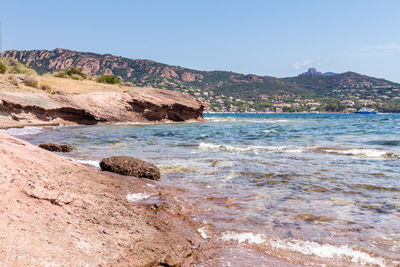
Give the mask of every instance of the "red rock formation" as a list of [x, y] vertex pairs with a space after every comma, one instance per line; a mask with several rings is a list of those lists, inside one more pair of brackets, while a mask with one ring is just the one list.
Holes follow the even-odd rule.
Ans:
[[198, 81], [203, 79], [203, 75], [202, 74], [198, 74], [190, 72], [184, 72], [181, 77], [182, 80], [186, 82], [191, 82]]
[[203, 103], [189, 96], [172, 91], [149, 88], [132, 89], [129, 93], [109, 92], [103, 92], [75, 95], [57, 95], [22, 93], [4, 93], [0, 94], [0, 109], [18, 120], [35, 120], [46, 121], [61, 120], [67, 122], [71, 122], [87, 124], [94, 124], [98, 122], [133, 122], [164, 121], [169, 120], [174, 121], [197, 120], [202, 119], [202, 113], [205, 107]]
[[[163, 188], [147, 186], [148, 180], [144, 182], [139, 179], [123, 177], [115, 174], [107, 174], [64, 159], [52, 153], [0, 132], [0, 266], [183, 266], [187, 266], [192, 261], [201, 240], [190, 224], [178, 216], [180, 204], [174, 203], [167, 199]], [[135, 192], [147, 196], [152, 196], [152, 201], [158, 204], [153, 208], [150, 204], [134, 201]]]

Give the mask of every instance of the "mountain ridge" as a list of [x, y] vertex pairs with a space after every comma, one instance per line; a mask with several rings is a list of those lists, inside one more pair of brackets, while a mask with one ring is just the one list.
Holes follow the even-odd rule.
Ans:
[[169, 65], [151, 60], [141, 59], [133, 59], [107, 54], [99, 54], [88, 52], [81, 52], [58, 48], [53, 50], [10, 50], [3, 52], [1, 56], [14, 58], [41, 73], [61, 71], [73, 67], [81, 67], [84, 72], [91, 75], [100, 75], [104, 74], [113, 75], [126, 82], [130, 82], [138, 86], [148, 86], [173, 90], [188, 93], [203, 100], [209, 101], [213, 110], [230, 110], [234, 107], [245, 107], [256, 110], [263, 110], [272, 106], [276, 103], [290, 101], [301, 98], [333, 98], [338, 100], [349, 99], [368, 99], [374, 102], [398, 102], [400, 84], [380, 78], [376, 78], [352, 72], [325, 75], [312, 68], [308, 71], [311, 75], [301, 74], [297, 77], [277, 78], [269, 76], [263, 76], [252, 74], [243, 74], [230, 71], [203, 71], [177, 66]]

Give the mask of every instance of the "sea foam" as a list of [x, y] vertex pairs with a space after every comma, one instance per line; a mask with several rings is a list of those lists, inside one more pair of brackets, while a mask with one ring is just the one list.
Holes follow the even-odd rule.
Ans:
[[68, 157], [63, 156], [61, 156], [65, 159], [82, 164], [87, 165], [88, 165], [98, 168], [96, 169], [100, 169], [99, 165], [100, 163], [101, 162], [94, 160], [90, 160], [76, 159]]
[[126, 197], [127, 200], [132, 202], [140, 200], [145, 199], [151, 196], [150, 194], [142, 193], [136, 193], [134, 194], [128, 193]]
[[375, 257], [366, 252], [361, 251], [350, 247], [349, 245], [336, 246], [329, 244], [321, 244], [316, 242], [294, 239], [275, 239], [269, 238], [262, 234], [257, 233], [245, 232], [240, 233], [229, 231], [221, 233], [221, 239], [225, 241], [235, 241], [240, 244], [246, 242], [250, 244], [255, 244], [259, 245], [263, 244], [272, 248], [286, 250], [303, 254], [304, 255], [311, 255], [323, 258], [337, 258], [350, 260], [351, 262], [366, 265], [371, 265], [386, 266], [387, 263], [385, 259], [381, 257]]
[[400, 159], [400, 155], [399, 155], [394, 152], [389, 151], [370, 148], [346, 148], [314, 147], [306, 147], [284, 146], [248, 146], [244, 147], [240, 146], [219, 144], [205, 143], [200, 143], [198, 148], [202, 150], [217, 151], [217, 150], [224, 151], [240, 153], [251, 153], [258, 154], [261, 152], [286, 153], [319, 153], [334, 154], [346, 156], [350, 156], [362, 158], [383, 159]]
[[373, 158], [378, 159], [399, 159], [400, 157], [399, 155], [393, 152], [388, 151], [369, 148], [350, 148], [348, 149], [323, 149], [321, 150], [327, 153], [338, 154], [340, 154], [358, 157]]
[[34, 135], [38, 134], [44, 131], [44, 127], [25, 127], [23, 128], [13, 128], [5, 130], [2, 130], [6, 133], [13, 136], [33, 135]]

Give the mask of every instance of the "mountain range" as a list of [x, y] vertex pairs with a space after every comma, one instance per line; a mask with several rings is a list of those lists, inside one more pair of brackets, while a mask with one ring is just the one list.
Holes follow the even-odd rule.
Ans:
[[307, 99], [320, 100], [325, 97], [331, 101], [364, 99], [377, 103], [393, 103], [397, 105], [400, 101], [400, 84], [383, 79], [371, 77], [353, 72], [347, 72], [339, 74], [330, 72], [322, 73], [313, 68], [295, 77], [279, 78], [249, 74], [243, 74], [226, 71], [202, 71], [159, 63], [151, 60], [132, 59], [106, 54], [102, 55], [93, 53], [73, 51], [59, 48], [51, 51], [45, 50], [30, 50], [22, 51], [10, 50], [2, 53], [2, 57], [12, 57], [32, 68], [40, 74], [59, 71], [74, 67], [81, 67], [83, 72], [92, 75], [113, 75], [125, 82], [138, 86], [148, 86], [185, 92], [209, 102], [214, 110], [229, 110], [233, 107], [260, 110], [270, 107], [277, 103], [295, 102], [300, 99]]

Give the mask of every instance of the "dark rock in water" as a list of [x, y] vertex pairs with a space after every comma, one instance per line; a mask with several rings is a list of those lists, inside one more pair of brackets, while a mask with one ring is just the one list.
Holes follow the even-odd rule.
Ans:
[[116, 173], [123, 175], [132, 176], [143, 178], [148, 178], [154, 180], [159, 180], [161, 175], [159, 168], [152, 164], [141, 160], [136, 158], [124, 156], [117, 156], [104, 159], [100, 162], [100, 166], [103, 171], [108, 171]]
[[48, 144], [40, 144], [39, 147], [46, 150], [54, 152], [71, 152], [76, 150], [73, 146], [69, 145], [59, 145], [50, 143]]

